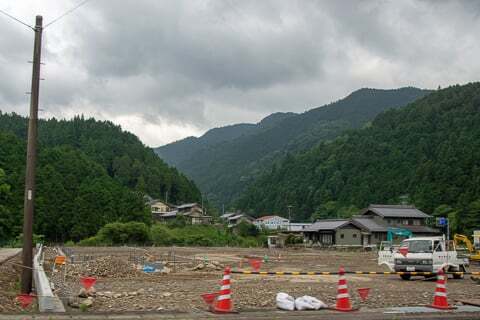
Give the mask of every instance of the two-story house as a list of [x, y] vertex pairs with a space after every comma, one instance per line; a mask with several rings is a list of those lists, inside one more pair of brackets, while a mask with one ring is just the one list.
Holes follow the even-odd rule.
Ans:
[[303, 232], [306, 241], [312, 244], [316, 243], [320, 245], [341, 245], [364, 246], [375, 245], [383, 241], [387, 240], [387, 233], [395, 228], [407, 229], [415, 236], [426, 236], [439, 235], [441, 231], [427, 226], [427, 221], [431, 216], [421, 211], [413, 206], [399, 205], [378, 205], [374, 204], [360, 211], [359, 215], [355, 216], [350, 219], [330, 219], [320, 220], [316, 222], [311, 226], [306, 228]]
[[[154, 211], [154, 207], [152, 204], [152, 215], [155, 220], [160, 222], [165, 223], [178, 217], [184, 217], [189, 224], [210, 224], [212, 221], [212, 217], [205, 214], [204, 210], [199, 204], [195, 203], [189, 203], [176, 206], [169, 206], [168, 211]], [[155, 210], [166, 209], [160, 204], [155, 205]]]
[[268, 216], [264, 216], [256, 219], [253, 223], [259, 228], [264, 228], [272, 230], [287, 229], [290, 221], [288, 219], [275, 215], [270, 215]]
[[228, 228], [232, 228], [243, 222], [247, 223], [252, 224], [255, 219], [243, 213], [239, 212], [230, 212], [224, 214], [220, 216], [221, 219], [226, 222]]

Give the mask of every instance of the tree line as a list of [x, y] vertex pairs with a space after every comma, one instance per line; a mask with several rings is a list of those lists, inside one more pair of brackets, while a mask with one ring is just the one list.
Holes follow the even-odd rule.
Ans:
[[[131, 220], [151, 224], [150, 210], [145, 205], [145, 194], [155, 198], [163, 198], [167, 192], [169, 202], [175, 203], [200, 201], [201, 195], [195, 184], [174, 168], [169, 167], [149, 148], [142, 144], [136, 136], [123, 130], [109, 121], [98, 121], [78, 116], [71, 120], [62, 120], [52, 119], [39, 121], [39, 152], [37, 170], [37, 185], [34, 232], [45, 236], [47, 240], [54, 241], [78, 240], [94, 235], [105, 224], [117, 221], [126, 222]], [[8, 114], [0, 112], [0, 241], [5, 242], [18, 236], [21, 231], [23, 216], [23, 206], [27, 127], [27, 119], [14, 113]]]

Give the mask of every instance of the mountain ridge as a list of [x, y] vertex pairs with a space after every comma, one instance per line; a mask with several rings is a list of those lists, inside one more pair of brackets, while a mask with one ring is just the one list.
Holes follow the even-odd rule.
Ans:
[[[179, 144], [172, 144], [154, 149], [157, 154], [193, 179], [207, 197], [218, 205], [225, 203], [231, 203], [244, 189], [248, 184], [253, 182], [257, 175], [290, 152], [298, 152], [310, 148], [321, 141], [335, 138], [344, 130], [361, 127], [379, 113], [388, 109], [401, 107], [431, 92], [430, 90], [425, 90], [412, 87], [404, 87], [396, 89], [377, 89], [365, 88], [357, 90], [343, 98], [329, 104], [311, 109], [299, 114], [293, 113], [274, 113], [240, 134], [235, 135], [218, 143], [190, 146], [190, 150], [185, 151]], [[181, 159], [169, 155], [174, 152], [168, 152], [178, 147], [182, 155]], [[261, 122], [271, 124], [272, 119], [276, 121], [271, 125], [262, 127]]]

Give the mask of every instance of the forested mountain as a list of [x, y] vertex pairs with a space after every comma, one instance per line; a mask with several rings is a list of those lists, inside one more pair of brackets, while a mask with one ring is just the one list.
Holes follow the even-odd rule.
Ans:
[[232, 140], [244, 134], [248, 134], [255, 130], [256, 126], [253, 124], [238, 124], [234, 125], [211, 129], [202, 136], [198, 138], [196, 137], [189, 137], [166, 145], [155, 149], [155, 152], [168, 163], [174, 165], [190, 158], [195, 155], [195, 153], [204, 148], [223, 142]]
[[295, 156], [289, 156], [254, 183], [236, 204], [241, 208], [258, 214], [276, 212], [285, 213], [288, 205], [293, 205], [293, 213], [296, 220], [308, 220], [312, 217], [328, 217], [335, 214], [348, 215], [371, 203], [395, 204], [404, 201], [412, 203], [426, 212], [449, 216], [453, 227], [471, 234], [472, 228], [480, 226], [480, 82], [461, 86], [455, 86], [435, 92], [401, 109], [387, 111], [377, 116], [369, 127], [353, 130], [331, 142], [325, 142], [306, 152]]
[[295, 115], [295, 113], [275, 113], [267, 117], [257, 124], [252, 124], [244, 123], [215, 128], [208, 131], [205, 134], [198, 138], [194, 137], [190, 137], [156, 148], [155, 151], [158, 155], [168, 163], [172, 165], [177, 165], [182, 162], [196, 157], [197, 152], [203, 149], [207, 149], [221, 143], [230, 142], [242, 136], [247, 136], [272, 127], [276, 125], [280, 121], [288, 117]]
[[182, 152], [182, 161], [172, 155], [168, 150], [174, 150], [178, 143], [173, 144], [157, 149], [158, 153], [194, 180], [208, 199], [218, 204], [229, 203], [245, 190], [246, 186], [254, 181], [262, 171], [270, 168], [272, 164], [282, 159], [289, 152], [296, 152], [308, 149], [322, 141], [334, 138], [347, 129], [357, 128], [364, 125], [379, 113], [390, 108], [401, 107], [429, 93], [430, 91], [410, 87], [392, 90], [362, 89], [354, 92], [345, 98], [331, 104], [313, 109], [301, 114], [287, 113], [274, 114], [266, 118], [256, 125], [238, 135], [217, 143], [211, 143], [204, 146], [200, 145], [195, 140], [189, 139], [187, 148], [191, 148], [191, 156], [187, 159], [186, 154]]
[[[51, 240], [81, 239], [94, 234], [106, 223], [114, 221], [150, 221], [150, 215], [144, 204], [143, 195], [147, 194], [153, 197], [163, 198], [167, 190], [171, 203], [199, 201], [200, 194], [194, 183], [181, 174], [176, 169], [168, 167], [151, 149], [144, 146], [136, 136], [125, 131], [110, 122], [103, 122], [76, 117], [71, 121], [51, 119], [39, 121], [39, 159], [37, 169], [37, 197], [35, 217], [35, 232], [44, 235]], [[27, 124], [27, 119], [15, 114], [4, 114], [0, 113], [0, 173], [0, 240], [4, 241], [21, 233], [24, 185]]]

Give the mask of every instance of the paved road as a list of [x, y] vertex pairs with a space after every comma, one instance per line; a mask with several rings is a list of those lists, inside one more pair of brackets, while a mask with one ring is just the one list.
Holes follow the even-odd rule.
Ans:
[[22, 251], [21, 250], [20, 248], [12, 248], [14, 249], [8, 248], [0, 248], [0, 264], [1, 264], [11, 258]]
[[103, 313], [94, 313], [54, 314], [38, 314], [34, 315], [22, 314], [11, 315], [5, 314], [0, 314], [0, 320], [71, 320], [71, 319], [90, 320], [106, 319], [119, 320], [131, 319], [148, 320], [158, 319], [163, 320], [176, 320], [180, 319], [189, 320], [199, 319], [246, 320], [254, 319], [267, 320], [302, 320], [300, 319], [312, 320], [316, 319], [325, 320], [331, 319], [336, 320], [363, 320], [394, 319], [427, 319], [431, 320], [452, 319], [480, 319], [480, 312], [455, 312], [414, 313], [400, 314], [385, 314], [383, 310], [377, 311], [341, 313], [342, 312], [322, 311], [285, 312], [276, 310], [277, 311], [260, 311], [244, 312], [237, 314], [220, 315], [208, 313], [167, 313], [151, 312]]

